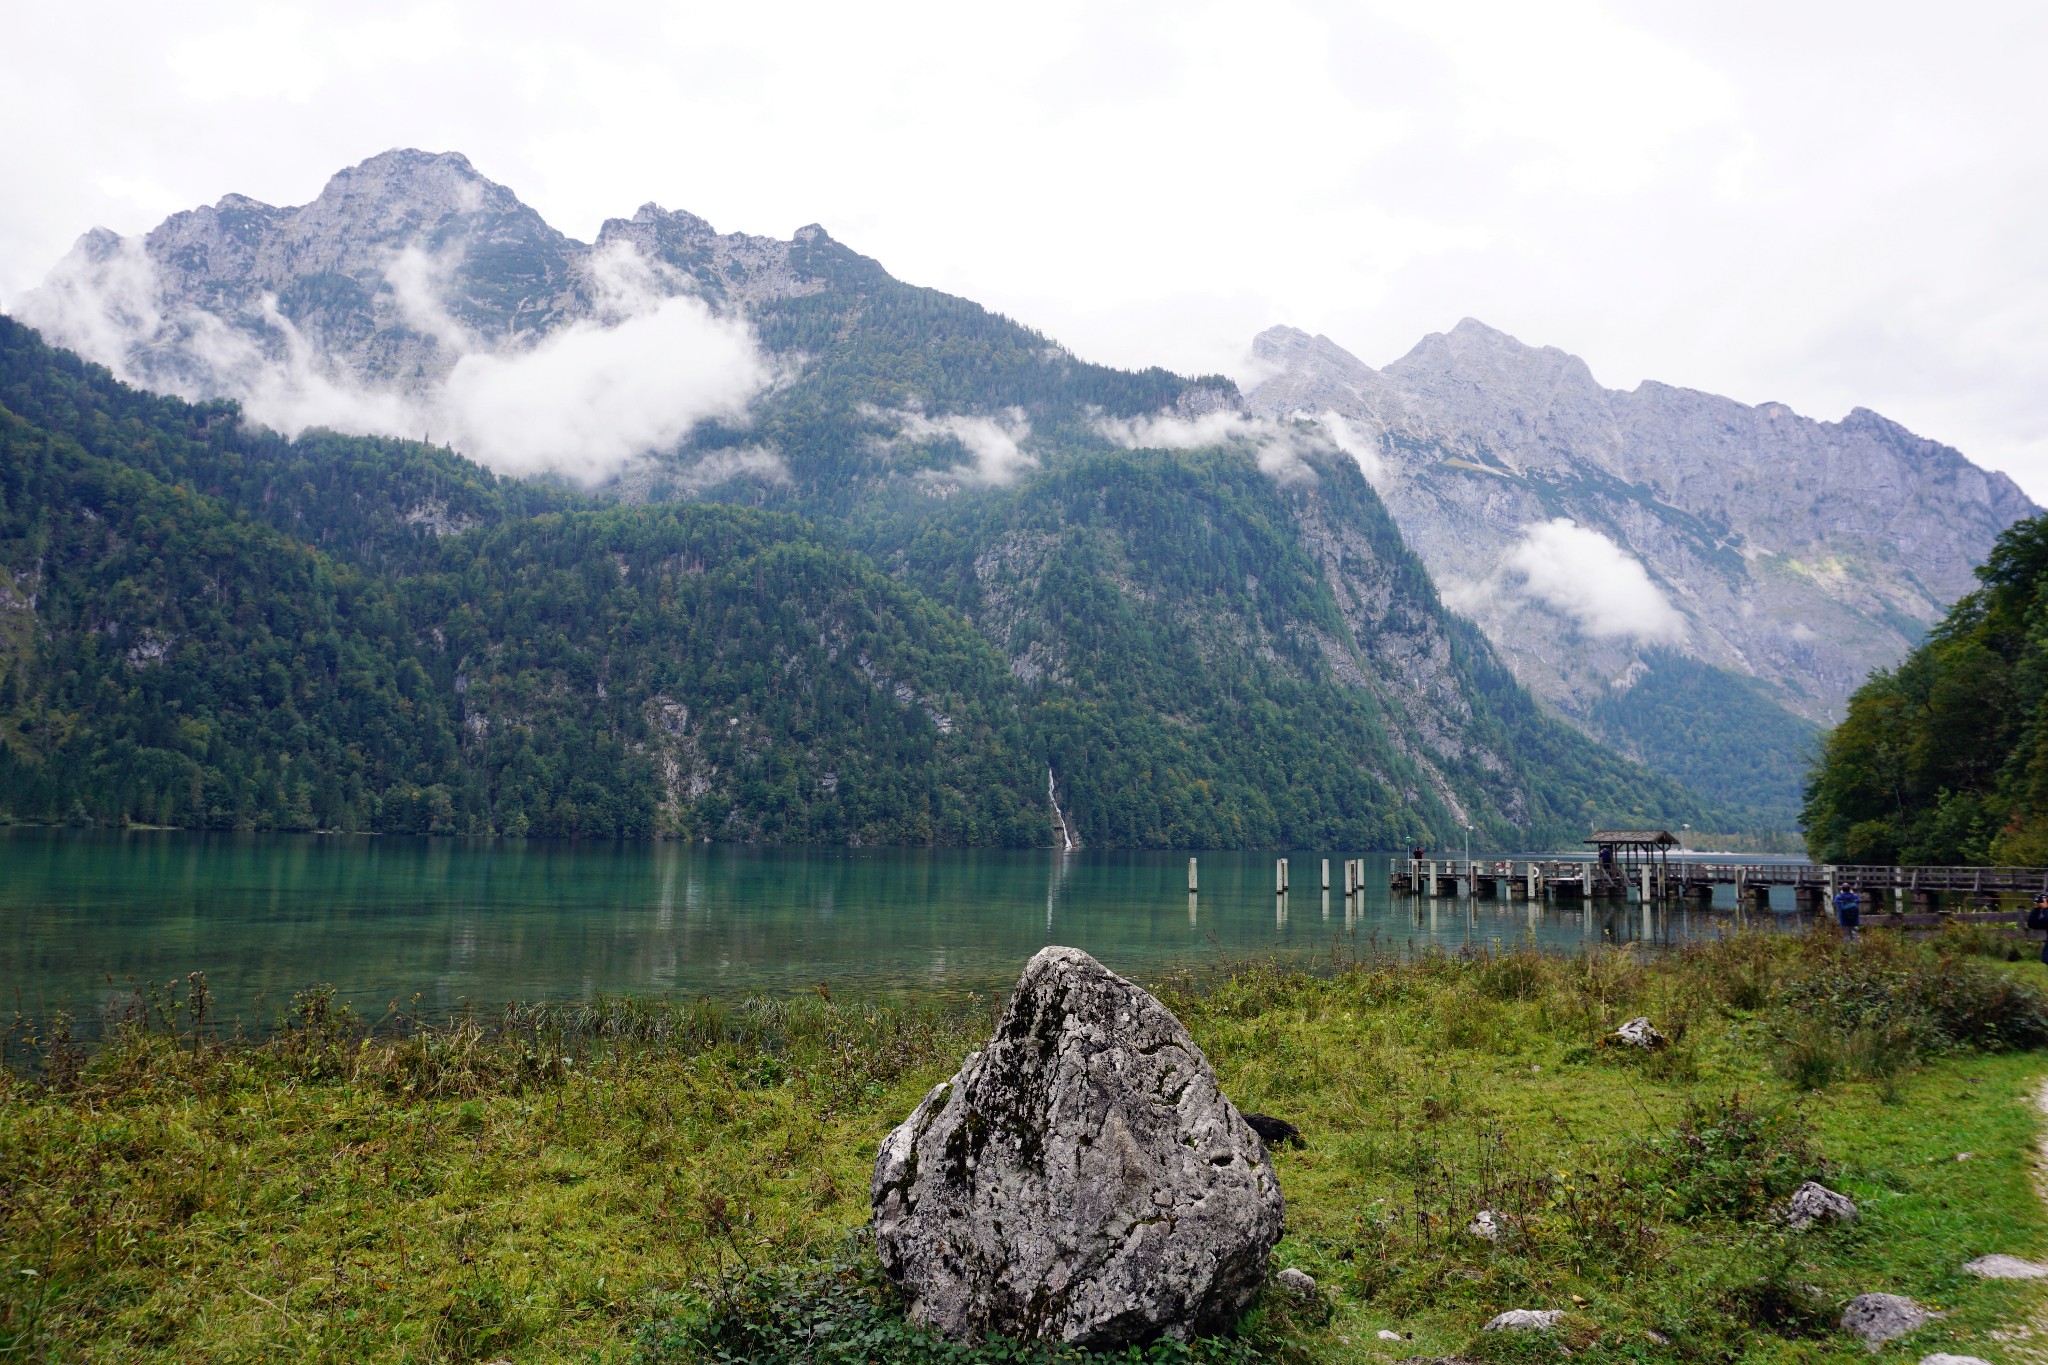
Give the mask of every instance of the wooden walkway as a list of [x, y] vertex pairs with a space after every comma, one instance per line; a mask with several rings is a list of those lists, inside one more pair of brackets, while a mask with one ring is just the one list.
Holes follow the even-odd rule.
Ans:
[[1731, 888], [1737, 905], [1769, 906], [1772, 888], [1790, 887], [1797, 908], [1825, 909], [1839, 889], [1854, 888], [1862, 895], [1866, 923], [1887, 909], [1893, 914], [1933, 913], [1944, 904], [1979, 903], [1992, 907], [2003, 897], [2029, 897], [2048, 889], [2048, 867], [1910, 867], [1779, 862], [1739, 863], [1652, 859], [1619, 866], [1590, 859], [1482, 859], [1398, 857], [1392, 860], [1390, 887], [1397, 894], [1513, 899], [1683, 901], [1711, 904], [1716, 888]]

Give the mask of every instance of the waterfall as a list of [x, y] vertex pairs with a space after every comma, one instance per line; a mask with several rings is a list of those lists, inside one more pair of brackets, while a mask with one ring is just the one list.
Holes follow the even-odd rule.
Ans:
[[1048, 765], [1048, 794], [1061, 839], [1063, 852], [1072, 852], [1078, 847], [1058, 802], [1053, 770]]

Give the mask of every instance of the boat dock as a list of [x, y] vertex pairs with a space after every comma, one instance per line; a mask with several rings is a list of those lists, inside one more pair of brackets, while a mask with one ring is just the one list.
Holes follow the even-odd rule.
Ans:
[[1932, 867], [1820, 864], [1787, 861], [1740, 863], [1663, 858], [1633, 860], [1440, 858], [1395, 857], [1391, 864], [1390, 889], [1397, 894], [1531, 900], [1630, 900], [1644, 903], [1693, 901], [1710, 905], [1718, 888], [1730, 888], [1737, 906], [1768, 907], [1772, 888], [1791, 887], [1798, 909], [1827, 910], [1838, 890], [1851, 887], [1861, 894], [1866, 915], [1932, 913], [1945, 904], [1963, 903], [1993, 910], [2002, 897], [2030, 897], [2048, 889], [2048, 867]]

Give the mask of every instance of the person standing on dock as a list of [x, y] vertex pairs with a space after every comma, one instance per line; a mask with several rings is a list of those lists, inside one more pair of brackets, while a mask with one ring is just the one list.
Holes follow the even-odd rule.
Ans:
[[1852, 887], [1845, 886], [1834, 896], [1833, 905], [1840, 927], [1850, 933], [1855, 933], [1859, 925], [1861, 901], [1859, 893]]

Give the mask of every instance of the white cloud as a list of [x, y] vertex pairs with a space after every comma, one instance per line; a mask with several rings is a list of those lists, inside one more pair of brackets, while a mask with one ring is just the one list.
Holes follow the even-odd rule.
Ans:
[[1570, 618], [1582, 633], [1596, 637], [1631, 637], [1646, 643], [1679, 643], [1686, 635], [1684, 619], [1653, 581], [1639, 561], [1606, 536], [1564, 517], [1525, 526], [1519, 539], [1503, 557], [1496, 581], [1444, 589], [1445, 600], [1456, 610], [1469, 611], [1493, 591], [1505, 591], [1537, 601]]
[[[257, 320], [271, 345], [207, 309], [168, 309], [138, 238], [82, 242], [18, 310], [52, 342], [73, 347], [129, 381], [195, 398], [223, 395], [237, 399], [248, 419], [293, 436], [311, 427], [415, 439], [430, 436], [502, 472], [519, 475], [550, 471], [592, 482], [615, 474], [640, 456], [675, 448], [702, 420], [743, 420], [749, 404], [776, 376], [744, 320], [717, 316], [674, 275], [625, 249], [597, 253], [585, 265], [595, 315], [523, 343], [489, 346], [449, 313], [443, 285], [459, 261], [412, 247], [395, 252], [384, 274], [406, 322], [456, 359], [443, 381], [417, 390], [366, 386], [343, 375], [267, 296], [260, 301]], [[177, 369], [152, 363], [176, 344]]]
[[1375, 441], [1357, 430], [1345, 417], [1333, 411], [1324, 411], [1315, 419], [1335, 446], [1353, 458], [1366, 480], [1377, 490], [1384, 490], [1390, 473]]
[[476, 348], [481, 344], [448, 310], [442, 296], [442, 284], [460, 264], [459, 256], [449, 255], [437, 258], [415, 245], [399, 250], [384, 273], [407, 325], [460, 355]]
[[742, 448], [711, 451], [676, 473], [676, 483], [689, 492], [700, 492], [735, 479], [749, 478], [761, 483], [788, 487], [792, 482], [786, 463], [778, 452], [766, 447], [751, 446]]
[[132, 375], [127, 359], [135, 347], [158, 334], [164, 323], [154, 267], [146, 255], [140, 238], [117, 238], [109, 232], [88, 233], [50, 272], [40, 287], [17, 300], [13, 309], [21, 321], [40, 330], [47, 339], [68, 344], [125, 379]]
[[1343, 448], [1312, 424], [1282, 422], [1226, 409], [1217, 409], [1189, 419], [1166, 411], [1134, 419], [1099, 418], [1096, 425], [1101, 433], [1124, 448], [1191, 450], [1240, 443], [1252, 444], [1257, 467], [1280, 484], [1313, 483], [1318, 477], [1305, 455]]
[[1021, 448], [1021, 443], [1030, 437], [1031, 425], [1021, 409], [1011, 408], [996, 416], [946, 415], [931, 418], [917, 411], [899, 411], [886, 414], [872, 413], [896, 422], [900, 439], [917, 444], [937, 440], [956, 440], [969, 454], [972, 462], [953, 466], [945, 472], [929, 471], [925, 477], [986, 486], [1007, 486], [1040, 464], [1037, 458]]
[[766, 387], [772, 375], [744, 323], [715, 317], [701, 300], [686, 296], [665, 299], [612, 325], [580, 321], [549, 334], [528, 350], [465, 354], [450, 373], [438, 405], [453, 445], [511, 474], [558, 470], [590, 478], [614, 472], [637, 456], [676, 446], [700, 420], [743, 417], [748, 401]]

